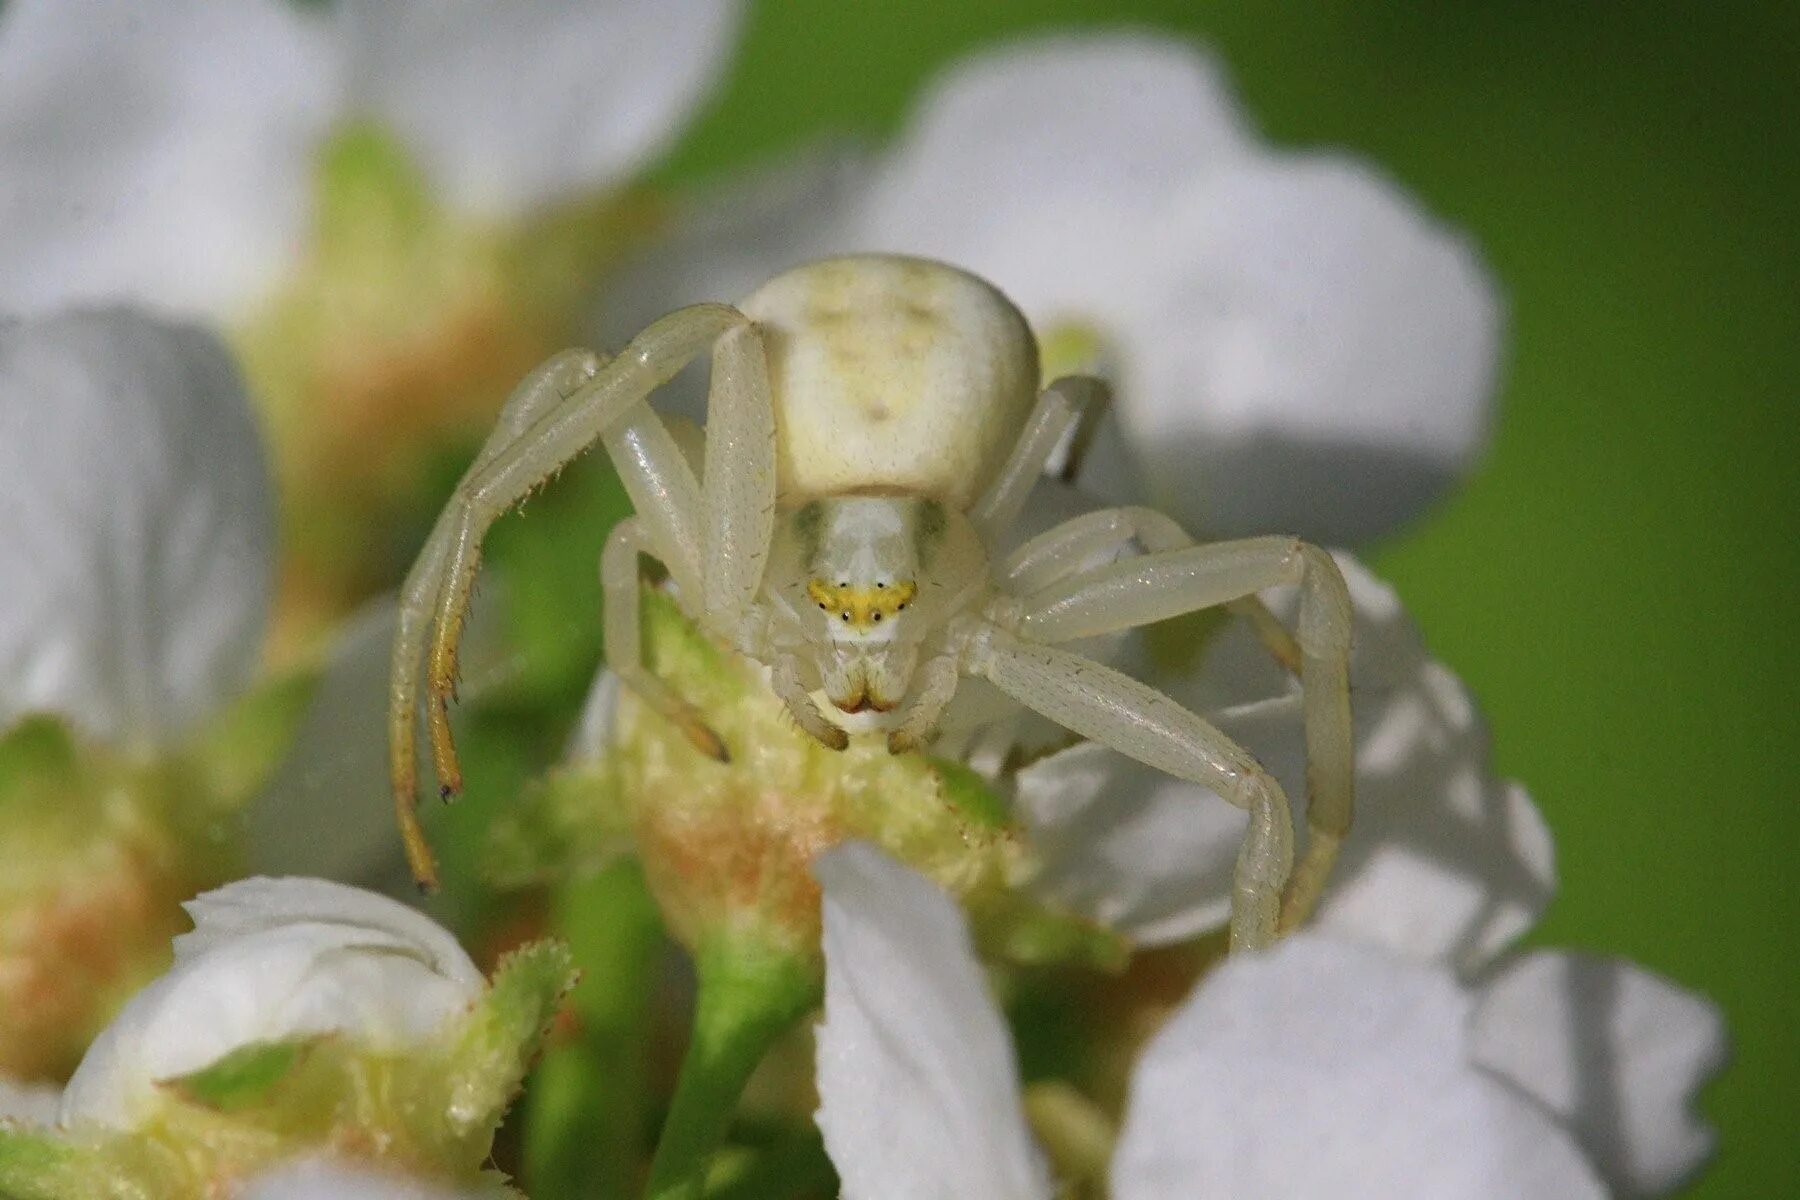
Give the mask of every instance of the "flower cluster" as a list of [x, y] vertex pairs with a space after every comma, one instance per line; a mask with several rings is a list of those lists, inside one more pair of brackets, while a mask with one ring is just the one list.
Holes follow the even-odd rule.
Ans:
[[[1629, 962], [1518, 946], [1556, 889], [1551, 836], [1524, 788], [1495, 774], [1474, 700], [1413, 627], [1397, 595], [1347, 550], [1335, 552], [1352, 600], [1356, 823], [1310, 922], [1264, 953], [1218, 953], [1246, 816], [1216, 796], [1042, 724], [896, 756], [875, 738], [832, 752], [794, 727], [763, 669], [706, 637], [659, 586], [643, 588], [645, 662], [740, 753], [714, 762], [604, 670], [591, 684], [569, 624], [595, 624], [591, 543], [620, 505], [584, 508], [517, 552], [498, 626], [476, 636], [513, 675], [545, 646], [571, 660], [579, 686], [512, 687], [466, 716], [514, 808], [461, 850], [489, 873], [446, 905], [457, 932], [374, 892], [287, 873], [378, 876], [389, 862], [382, 737], [391, 605], [344, 614], [387, 584], [453, 458], [521, 371], [587, 323], [613, 342], [677, 303], [735, 297], [799, 259], [864, 250], [922, 254], [970, 267], [1016, 299], [1040, 335], [1048, 368], [1107, 376], [1117, 405], [1031, 498], [1028, 532], [1104, 502], [1155, 504], [1204, 534], [1280, 531], [1360, 546], [1416, 521], [1482, 451], [1499, 363], [1501, 306], [1474, 249], [1367, 163], [1266, 144], [1201, 52], [1145, 33], [1046, 38], [970, 57], [931, 85], [892, 147], [818, 158], [671, 201], [632, 182], [696, 107], [726, 58], [738, 17], [730, 0], [630, 3], [172, 3], [150, 20], [120, 0], [17, 0], [0, 8], [0, 226], [0, 522], [0, 1194], [34, 1200], [92, 1197], [518, 1197], [495, 1155], [541, 1200], [578, 1187], [775, 1194], [876, 1198], [1257, 1195], [1564, 1197], [1664, 1194], [1695, 1171], [1713, 1142], [1689, 1106], [1725, 1051], [1713, 1006]], [[1298, 802], [1307, 794], [1299, 685], [1243, 622], [1190, 622], [1105, 651], [1248, 747]], [[1107, 972], [1123, 1022], [1083, 1012], [1055, 1069], [1017, 1056], [1006, 1010]], [[659, 1009], [695, 1010], [686, 1061], [673, 1082], [651, 1079]], [[539, 1051], [547, 1056], [513, 1148], [495, 1135]], [[484, 973], [461, 941], [518, 948]], [[647, 1111], [665, 1114], [653, 1160], [640, 1144]], [[1259, 599], [1292, 626], [1292, 588]], [[464, 663], [467, 698], [482, 694], [479, 650]], [[666, 971], [664, 932], [693, 965]], [[601, 869], [628, 852], [643, 874]]]

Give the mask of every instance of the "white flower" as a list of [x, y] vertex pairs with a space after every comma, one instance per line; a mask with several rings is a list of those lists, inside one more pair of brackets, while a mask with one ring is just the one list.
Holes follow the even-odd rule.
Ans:
[[0, 580], [0, 728], [30, 710], [54, 711], [108, 740], [162, 745], [190, 728], [243, 688], [256, 662], [269, 602], [273, 556], [272, 496], [258, 432], [230, 357], [214, 338], [194, 328], [157, 321], [125, 310], [106, 310], [0, 325]]
[[[1563, 1120], [1614, 1187], [1628, 1194], [1665, 1191], [1708, 1155], [1712, 1135], [1683, 1108], [1699, 1085], [1722, 1065], [1725, 1048], [1721, 1017], [1710, 1003], [1626, 962], [1546, 952], [1509, 960], [1502, 955], [1541, 915], [1555, 889], [1553, 845], [1542, 818], [1519, 783], [1498, 778], [1489, 766], [1487, 731], [1464, 685], [1428, 652], [1394, 593], [1352, 557], [1338, 556], [1357, 612], [1352, 667], [1357, 777], [1356, 821], [1309, 928], [1451, 973], [1478, 996], [1473, 1056], [1518, 1083]], [[1203, 788], [1171, 779], [1104, 749], [1083, 745], [1043, 760], [1021, 773], [1016, 804], [1045, 867], [1034, 884], [1044, 893], [1153, 945], [1223, 925], [1229, 905], [1230, 869], [1244, 830], [1243, 816]], [[1305, 759], [1296, 683], [1275, 667], [1247, 629], [1232, 628], [1210, 645], [1196, 674], [1169, 689], [1237, 737], [1282, 779], [1302, 823]], [[1266, 596], [1277, 613], [1291, 617], [1296, 597], [1286, 588]]]
[[1281, 531], [1334, 542], [1367, 540], [1411, 518], [1468, 467], [1485, 442], [1499, 349], [1500, 303], [1473, 249], [1367, 164], [1339, 154], [1280, 152], [1262, 142], [1235, 107], [1216, 64], [1186, 44], [1135, 34], [1049, 38], [979, 55], [953, 69], [925, 94], [894, 151], [856, 177], [808, 164], [798, 196], [765, 186], [722, 198], [732, 211], [698, 221], [688, 244], [652, 258], [616, 324], [639, 323], [673, 303], [736, 297], [793, 260], [856, 250], [903, 251], [951, 261], [991, 279], [1018, 302], [1042, 333], [1073, 326], [1101, 343], [1104, 368], [1115, 375], [1129, 458], [1097, 453], [1087, 484], [1114, 501], [1150, 499], [1193, 527], [1214, 534]]
[[[1517, 1046], [1532, 1033], [1559, 1047], [1553, 1022], [1564, 1011], [1494, 989], [1468, 990], [1446, 969], [1395, 958], [1385, 951], [1309, 932], [1293, 935], [1268, 953], [1232, 958], [1215, 970], [1142, 1053], [1110, 1174], [1115, 1200], [1190, 1200], [1194, 1195], [1471, 1198], [1569, 1200], [1606, 1194], [1572, 1135], [1590, 1135], [1563, 1091], [1539, 1086], [1552, 1074], [1618, 1101], [1622, 1084], [1641, 1088], [1656, 1099], [1633, 1100], [1644, 1125], [1684, 1150], [1673, 1105], [1694, 1083], [1684, 1059], [1712, 1015], [1692, 1012], [1665, 984], [1635, 985], [1628, 1020], [1610, 1026], [1609, 1058], [1558, 1057], [1558, 1071], [1537, 1070], [1490, 1030], [1506, 1028]], [[1052, 1194], [1016, 1100], [1017, 1070], [997, 1013], [988, 1001], [961, 916], [929, 883], [865, 845], [849, 844], [818, 860], [825, 912], [826, 1018], [819, 1030], [820, 1126], [849, 1200], [928, 1200], [978, 1194], [1000, 1200], [1047, 1200]], [[1617, 1181], [1633, 1191], [1672, 1184], [1622, 1174]], [[1583, 1008], [1594, 997], [1558, 988], [1566, 1007]]]
[[119, 298], [181, 311], [225, 316], [261, 294], [295, 260], [305, 232], [314, 152], [322, 136], [350, 121], [371, 118], [404, 140], [448, 202], [475, 215], [503, 216], [618, 183], [667, 143], [705, 93], [734, 41], [737, 7], [733, 0], [693, 0], [655, 5], [571, 0], [346, 0], [320, 10], [278, 0], [172, 0], [149, 12], [127, 0], [15, 0], [0, 11], [0, 226], [9, 232], [0, 253], [0, 307], [39, 313], [72, 302]]
[[171, 971], [138, 994], [94, 1043], [65, 1090], [60, 1117], [64, 1126], [89, 1122], [128, 1130], [156, 1103], [159, 1082], [189, 1075], [246, 1046], [340, 1032], [370, 1047], [402, 1048], [428, 1039], [481, 995], [486, 981], [452, 936], [424, 915], [393, 900], [343, 885], [308, 879], [251, 879], [205, 894], [185, 906], [195, 922], [194, 931], [175, 940], [175, 965]]

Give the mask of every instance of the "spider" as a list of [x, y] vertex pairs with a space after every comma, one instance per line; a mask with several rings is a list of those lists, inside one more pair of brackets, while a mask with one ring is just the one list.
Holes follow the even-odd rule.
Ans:
[[[1061, 523], [1002, 556], [999, 548], [1037, 480], [1102, 384], [1067, 376], [1040, 390], [1037, 343], [1021, 312], [989, 283], [949, 265], [901, 256], [857, 255], [804, 264], [770, 280], [737, 307], [711, 302], [683, 308], [652, 323], [613, 358], [566, 350], [531, 372], [505, 404], [493, 433], [448, 503], [403, 588], [390, 685], [391, 780], [410, 865], [423, 886], [435, 884], [435, 865], [417, 818], [415, 723], [423, 675], [434, 770], [446, 800], [462, 787], [447, 711], [456, 680], [458, 643], [487, 528], [595, 441], [607, 448], [636, 512], [613, 529], [602, 556], [605, 653], [612, 669], [649, 707], [676, 724], [699, 751], [723, 760], [729, 752], [696, 710], [642, 664], [639, 625], [639, 556], [661, 561], [683, 609], [706, 633], [768, 668], [770, 686], [805, 731], [833, 749], [849, 744], [840, 714], [875, 713], [895, 754], [928, 746], [962, 676], [984, 678], [1024, 708], [1174, 776], [1204, 785], [1252, 817], [1234, 874], [1232, 946], [1264, 946], [1310, 911], [1351, 819], [1348, 590], [1328, 553], [1288, 536], [1198, 544], [1171, 519], [1146, 507], [1103, 508]], [[1221, 604], [1247, 613], [1270, 651], [1301, 678], [1308, 765], [1307, 852], [1295, 870], [1289, 803], [1275, 779], [1241, 746], [1158, 690], [1061, 645]], [[713, 363], [699, 475], [668, 426], [645, 402], [650, 393], [710, 347]], [[1291, 635], [1254, 597], [1281, 583], [1301, 587], [1297, 630]]]

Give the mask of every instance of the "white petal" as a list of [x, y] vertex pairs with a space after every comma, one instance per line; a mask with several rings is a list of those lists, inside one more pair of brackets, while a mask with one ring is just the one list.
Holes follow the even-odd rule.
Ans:
[[1380, 1198], [1427, 1195], [1438, 1200], [1573, 1200], [1605, 1195], [1573, 1143], [1544, 1113], [1468, 1062], [1466, 1040], [1469, 1000], [1448, 973], [1387, 958], [1374, 950], [1300, 933], [1265, 954], [1233, 958], [1213, 973], [1146, 1049], [1134, 1077], [1124, 1128], [1112, 1167], [1116, 1200], [1192, 1200], [1194, 1196]]
[[732, 0], [670, 0], [652, 5], [620, 0], [343, 0], [341, 6], [356, 100], [400, 133], [453, 202], [482, 212], [510, 213], [623, 182], [672, 140], [721, 74], [736, 40], [739, 6]]
[[957, 1200], [971, 1195], [996, 1200], [1047, 1200], [1052, 1191], [1020, 1108], [1018, 1073], [1008, 1032], [988, 993], [960, 912], [935, 886], [865, 843], [850, 843], [822, 855], [813, 868], [823, 887], [826, 1008], [818, 1033], [819, 1128], [843, 1182], [845, 1200]]
[[594, 760], [603, 757], [612, 743], [622, 684], [613, 672], [603, 667], [595, 677], [565, 749], [565, 759], [572, 761]]
[[369, 881], [400, 851], [388, 782], [387, 695], [397, 614], [391, 601], [374, 601], [350, 619], [335, 637], [293, 743], [263, 791], [253, 799], [246, 813], [251, 861], [259, 872]]
[[1157, 499], [1181, 519], [1220, 534], [1291, 532], [1326, 543], [1358, 542], [1397, 528], [1464, 474], [1486, 442], [1499, 353], [1500, 310], [1493, 287], [1468, 241], [1431, 220], [1400, 188], [1363, 164], [1338, 158], [1273, 156], [1232, 166], [1199, 182], [1169, 208], [1170, 224], [1155, 231], [1166, 268], [1159, 281], [1142, 280], [1121, 334], [1128, 342], [1121, 415], [1151, 474]]
[[[1193, 49], [1163, 42], [1069, 39], [972, 59], [931, 94], [865, 207], [860, 248], [905, 250], [951, 260], [988, 277], [1014, 298], [1040, 328], [1071, 321], [1095, 329], [1116, 349], [1119, 413], [1155, 489], [1150, 497], [1192, 526], [1217, 533], [1291, 531], [1322, 541], [1363, 540], [1409, 518], [1467, 466], [1484, 441], [1497, 357], [1499, 314], [1492, 287], [1467, 243], [1429, 219], [1393, 184], [1353, 161], [1273, 155], [1243, 132], [1216, 70]], [[1117, 501], [1145, 499], [1138, 475], [1120, 462], [1118, 476], [1086, 481]]]
[[[1315, 919], [1316, 927], [1416, 958], [1445, 960], [1466, 973], [1477, 970], [1537, 920], [1554, 889], [1553, 849], [1544, 823], [1522, 788], [1491, 774], [1486, 734], [1466, 689], [1442, 664], [1431, 659], [1394, 592], [1348, 555], [1339, 555], [1357, 613], [1351, 675], [1357, 762], [1356, 819]], [[1048, 758], [1020, 775], [1019, 808], [1047, 865], [1038, 885], [1066, 903], [1150, 942], [1178, 938], [1222, 923], [1228, 909], [1232, 869], [1246, 819], [1212, 792], [1149, 771], [1109, 751], [1084, 749]], [[1247, 630], [1234, 626], [1208, 648], [1198, 676], [1170, 684], [1170, 691], [1243, 743], [1283, 782], [1303, 828], [1304, 744], [1297, 693]], [[1267, 597], [1291, 623], [1295, 597], [1286, 588]]]
[[1194, 177], [1253, 151], [1254, 143], [1217, 65], [1192, 44], [1145, 34], [1107, 34], [1098, 36], [1058, 36], [1017, 43], [964, 60], [937, 80], [918, 103], [914, 118], [865, 207], [865, 236], [876, 241], [866, 249], [902, 250], [944, 257], [981, 270], [988, 240], [1025, 219], [1031, 227], [1011, 235], [1016, 245], [1030, 239], [1045, 254], [1079, 253], [1082, 241], [1119, 242], [1136, 222], [1159, 221], [1169, 197]]
[[1019, 773], [1015, 808], [1027, 828], [1032, 852], [1044, 864], [1031, 883], [1034, 890], [1147, 946], [1177, 941], [1222, 925], [1228, 919], [1233, 867], [1245, 826], [1243, 815], [1207, 791], [1184, 784], [1093, 743], [1083, 743], [1033, 764]]
[[1559, 952], [1536, 952], [1507, 964], [1481, 990], [1474, 1022], [1474, 1052], [1478, 1061], [1515, 1083], [1565, 1121], [1611, 1183], [1623, 1195], [1656, 1195], [1675, 1189], [1711, 1153], [1716, 1137], [1692, 1108], [1700, 1086], [1722, 1067], [1728, 1050], [1722, 1017], [1716, 1005], [1626, 961]]
[[[458, 1192], [392, 1174], [334, 1162], [324, 1158], [309, 1158], [286, 1164], [256, 1178], [246, 1185], [241, 1200], [474, 1200], [474, 1194]], [[496, 1189], [482, 1194], [500, 1197], [511, 1193]]]
[[406, 953], [445, 978], [460, 983], [472, 991], [481, 988], [484, 979], [454, 936], [415, 908], [361, 889], [321, 879], [252, 877], [203, 894], [182, 905], [196, 924], [194, 930], [173, 939], [175, 962], [180, 965], [302, 924], [339, 927], [346, 938], [373, 932], [402, 946]]
[[61, 1101], [61, 1089], [51, 1085], [39, 1083], [19, 1083], [0, 1077], [0, 1126], [9, 1121], [25, 1126], [49, 1127], [57, 1122]]
[[[391, 653], [397, 622], [395, 600], [388, 596], [369, 602], [341, 627], [330, 645], [306, 715], [270, 781], [246, 812], [252, 865], [261, 873], [276, 875], [306, 875], [368, 882], [400, 874], [400, 842], [395, 828], [388, 779], [387, 711]], [[462, 637], [460, 696], [471, 702], [516, 677], [517, 664], [508, 641], [504, 586], [485, 582], [480, 602], [471, 611]]]
[[449, 934], [412, 909], [384, 897], [326, 881], [251, 879], [207, 894], [188, 904], [197, 929], [176, 940], [176, 966], [133, 998], [95, 1042], [69, 1082], [62, 1109], [63, 1122], [88, 1121], [128, 1128], [154, 1098], [156, 1082], [200, 1071], [226, 1054], [251, 1043], [340, 1032], [377, 1046], [400, 1047], [426, 1040], [482, 990], [483, 977]]
[[849, 238], [849, 216], [868, 187], [873, 165], [867, 156], [852, 146], [831, 144], [814, 148], [750, 174], [736, 176], [684, 203], [672, 213], [666, 237], [622, 266], [601, 297], [600, 342], [621, 344], [658, 317], [680, 306], [705, 301], [736, 302], [791, 265], [838, 252]]
[[0, 579], [0, 724], [34, 708], [58, 711], [99, 735], [165, 740], [205, 716], [241, 688], [256, 660], [270, 595], [273, 551], [272, 495], [259, 434], [232, 360], [217, 340], [195, 328], [158, 322], [120, 309], [0, 326]]
[[276, 0], [166, 0], [150, 12], [133, 0], [13, 0], [0, 11], [0, 229], [0, 308], [40, 313], [67, 303], [121, 300], [221, 316], [235, 312], [276, 278], [297, 252], [309, 204], [311, 151], [331, 115], [337, 80], [326, 32], [297, 5]]
[[[1407, 957], [1444, 960], [1466, 974], [1480, 968], [1535, 923], [1555, 890], [1554, 851], [1546, 825], [1523, 788], [1492, 773], [1486, 729], [1467, 689], [1444, 664], [1433, 659], [1392, 590], [1349, 555], [1338, 555], [1357, 613], [1351, 675], [1357, 766], [1356, 817], [1315, 922], [1318, 929], [1378, 944]], [[1223, 723], [1275, 770], [1297, 802], [1304, 789], [1304, 742], [1295, 719], [1258, 716]], [[1291, 621], [1296, 602], [1291, 590], [1269, 599]]]

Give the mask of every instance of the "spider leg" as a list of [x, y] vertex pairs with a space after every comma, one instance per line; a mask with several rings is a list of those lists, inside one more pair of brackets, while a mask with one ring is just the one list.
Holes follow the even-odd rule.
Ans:
[[1082, 376], [1069, 376], [1053, 382], [1041, 393], [1020, 434], [995, 480], [967, 513], [986, 545], [992, 547], [1015, 521], [1048, 462], [1079, 419], [1081, 402], [1107, 390], [1100, 380]]
[[715, 348], [706, 422], [702, 495], [704, 526], [702, 592], [695, 597], [697, 609], [715, 632], [736, 640], [738, 627], [760, 588], [774, 529], [776, 498], [776, 440], [774, 406], [763, 343], [755, 325], [743, 325], [726, 332]]
[[608, 666], [644, 703], [677, 726], [699, 751], [721, 761], [730, 760], [723, 742], [693, 706], [675, 694], [666, 683], [643, 666], [641, 642], [639, 555], [655, 554], [654, 541], [647, 537], [639, 517], [621, 520], [610, 533], [601, 560], [601, 578], [604, 597], [603, 636]]
[[705, 304], [682, 309], [651, 324], [614, 359], [602, 363], [596, 356], [560, 355], [533, 373], [507, 403], [498, 429], [453, 494], [403, 590], [400, 636], [396, 639], [390, 694], [391, 776], [402, 830], [414, 875], [427, 887], [435, 880], [435, 867], [417, 821], [412, 716], [417, 704], [416, 675], [428, 618], [432, 634], [427, 660], [428, 722], [440, 792], [447, 796], [460, 790], [461, 779], [446, 707], [454, 689], [457, 644], [479, 561], [481, 541], [491, 523], [607, 432], [619, 419], [728, 330], [747, 323], [742, 314], [727, 305]]
[[[1021, 545], [998, 567], [999, 584], [1014, 594], [1031, 595], [1078, 572], [1083, 564], [1103, 554], [1114, 554], [1135, 543], [1148, 553], [1158, 553], [1196, 546], [1195, 540], [1173, 519], [1156, 510], [1138, 505], [1095, 510], [1059, 524]], [[1224, 602], [1230, 611], [1245, 618], [1271, 655], [1291, 674], [1300, 674], [1303, 655], [1295, 638], [1254, 593]]]
[[[428, 885], [435, 882], [435, 871], [417, 814], [415, 718], [417, 711], [417, 687], [425, 655], [430, 619], [441, 583], [454, 526], [441, 515], [402, 586], [398, 608], [397, 632], [392, 651], [389, 702], [390, 773], [398, 823], [415, 876]], [[554, 356], [527, 375], [505, 402], [491, 433], [464, 477], [464, 482], [529, 430], [532, 424], [598, 371], [603, 359], [587, 350], [568, 350]]]
[[1067, 577], [1026, 597], [1017, 627], [1021, 638], [1052, 643], [1099, 635], [1238, 600], [1274, 585], [1299, 584], [1301, 601], [1297, 632], [1307, 759], [1307, 848], [1284, 897], [1281, 928], [1290, 928], [1306, 918], [1316, 902], [1351, 821], [1353, 804], [1353, 759], [1348, 682], [1351, 612], [1347, 586], [1327, 552], [1291, 538], [1266, 537], [1174, 549], [1116, 562]]
[[915, 676], [920, 681], [898, 724], [888, 734], [888, 748], [891, 753], [902, 753], [918, 749], [931, 740], [943, 711], [956, 692], [960, 674], [958, 654], [953, 651], [936, 655], [926, 660]]
[[776, 656], [771, 663], [770, 688], [784, 704], [802, 730], [830, 749], [842, 751], [849, 745], [848, 733], [825, 717], [811, 697], [803, 681], [799, 658], [789, 653]]
[[1233, 949], [1257, 948], [1271, 944], [1278, 934], [1283, 891], [1293, 860], [1293, 835], [1288, 802], [1280, 786], [1249, 753], [1222, 732], [1159, 691], [1109, 667], [1067, 650], [1028, 641], [991, 626], [970, 648], [966, 669], [989, 680], [1018, 702], [1079, 733], [1176, 777], [1199, 783], [1250, 814], [1250, 827], [1240, 850], [1234, 877], [1230, 939]]

